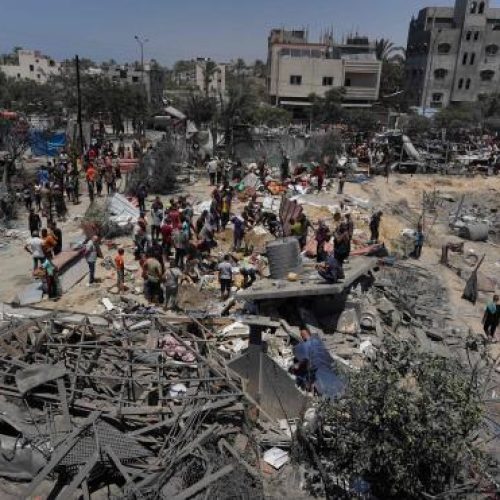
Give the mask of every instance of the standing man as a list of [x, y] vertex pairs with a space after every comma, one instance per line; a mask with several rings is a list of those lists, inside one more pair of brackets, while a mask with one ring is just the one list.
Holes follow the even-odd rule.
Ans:
[[419, 222], [417, 230], [415, 234], [415, 245], [413, 254], [414, 258], [418, 260], [419, 259], [421, 255], [424, 242], [424, 236], [422, 228], [422, 226]]
[[164, 306], [165, 310], [170, 309], [176, 310], [177, 306], [177, 298], [179, 285], [182, 279], [182, 272], [174, 266], [166, 269], [164, 277], [165, 287], [165, 299]]
[[319, 263], [325, 261], [327, 256], [327, 252], [325, 250], [325, 246], [331, 238], [331, 233], [329, 228], [323, 220], [319, 220], [319, 225], [316, 231], [315, 237], [317, 244], [317, 262]]
[[499, 323], [500, 316], [499, 295], [494, 295], [492, 302], [488, 303], [485, 310], [482, 322], [484, 326], [484, 331], [488, 338], [493, 341], [495, 338], [496, 329]]
[[138, 189], [137, 192], [137, 196], [139, 205], [139, 209], [142, 213], [146, 211], [145, 205], [145, 201], [147, 197], [147, 190], [145, 185], [141, 184]]
[[49, 222], [49, 228], [51, 231], [56, 241], [56, 244], [53, 249], [54, 255], [57, 255], [61, 253], [62, 249], [62, 232], [60, 228], [56, 225], [58, 224], [54, 220]]
[[125, 252], [123, 248], [120, 247], [114, 260], [117, 274], [117, 282], [118, 292], [120, 293], [124, 292], [125, 288], [124, 279], [125, 281], [125, 265], [124, 256]]
[[379, 231], [380, 227], [381, 219], [383, 215], [382, 211], [378, 211], [372, 215], [369, 225], [371, 233], [371, 237], [370, 238], [372, 242], [377, 243], [378, 243], [379, 239]]
[[42, 221], [38, 213], [36, 213], [32, 208], [31, 210], [30, 208], [28, 221], [30, 233], [32, 236], [36, 231], [37, 235], [38, 235], [42, 227]]
[[44, 262], [45, 256], [43, 249], [43, 242], [39, 235], [38, 231], [32, 231], [32, 236], [27, 241], [25, 246], [25, 250], [32, 255], [33, 261], [33, 270], [35, 270]]
[[151, 235], [153, 242], [160, 238], [160, 229], [164, 214], [163, 209], [164, 208], [159, 196], [157, 196], [151, 206], [151, 218], [152, 216], [151, 225]]
[[232, 266], [230, 260], [230, 255], [226, 254], [223, 261], [218, 266], [219, 280], [221, 292], [221, 300], [224, 300], [230, 296], [233, 275], [232, 270]]
[[345, 175], [343, 172], [339, 172], [338, 177], [339, 186], [338, 187], [338, 194], [343, 194], [344, 187], [345, 183]]
[[86, 171], [86, 178], [88, 189], [89, 196], [91, 203], [93, 202], [94, 198], [95, 180], [96, 181], [97, 172], [92, 163], [90, 163]]
[[86, 260], [88, 264], [89, 270], [89, 281], [88, 286], [92, 286], [95, 282], [95, 271], [96, 263], [98, 255], [98, 236], [94, 236], [88, 240], [84, 248], [84, 252]]
[[161, 288], [162, 270], [160, 262], [154, 257], [151, 249], [149, 249], [147, 253], [147, 258], [144, 264], [143, 269], [146, 282], [145, 283], [145, 287], [146, 297], [149, 302], [156, 304], [160, 303], [161, 297]]
[[208, 172], [211, 186], [215, 186], [216, 181], [217, 167], [217, 162], [214, 158], [212, 160], [208, 162], [207, 167]]

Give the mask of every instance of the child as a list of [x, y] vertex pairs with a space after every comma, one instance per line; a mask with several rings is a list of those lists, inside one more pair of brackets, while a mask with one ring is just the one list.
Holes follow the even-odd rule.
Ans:
[[117, 254], [114, 259], [117, 273], [117, 285], [119, 293], [123, 292], [125, 288], [124, 283], [125, 272], [124, 259], [124, 253], [125, 253], [123, 248], [119, 248]]

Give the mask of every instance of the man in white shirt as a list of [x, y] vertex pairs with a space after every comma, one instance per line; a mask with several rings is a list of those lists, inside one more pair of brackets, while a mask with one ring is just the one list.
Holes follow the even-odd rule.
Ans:
[[209, 163], [208, 161], [207, 169], [209, 174], [210, 181], [210, 185], [214, 187], [216, 180], [216, 175], [218, 166], [218, 162], [216, 159], [212, 159]]
[[44, 262], [45, 256], [43, 249], [43, 240], [39, 236], [38, 231], [33, 231], [32, 237], [28, 239], [25, 246], [25, 250], [32, 255], [33, 259], [33, 270], [35, 270]]
[[97, 259], [98, 251], [98, 238], [99, 237], [95, 236], [89, 240], [85, 245], [84, 252], [86, 260], [88, 264], [89, 270], [89, 285], [92, 285], [95, 281], [95, 268]]

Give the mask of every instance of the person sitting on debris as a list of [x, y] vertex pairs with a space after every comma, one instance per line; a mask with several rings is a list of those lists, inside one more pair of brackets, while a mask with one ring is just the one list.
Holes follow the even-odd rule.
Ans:
[[144, 288], [146, 299], [150, 302], [157, 304], [161, 302], [162, 291], [161, 290], [162, 270], [160, 262], [155, 258], [151, 249], [146, 254], [146, 259], [143, 265], [143, 276], [145, 280], [145, 288]]
[[500, 319], [500, 313], [499, 296], [494, 294], [492, 302], [488, 303], [486, 307], [482, 321], [483, 323], [485, 333], [490, 340], [494, 340], [495, 336], [496, 328], [498, 327]]
[[379, 232], [381, 220], [383, 213], [382, 211], [376, 211], [372, 216], [369, 225], [371, 233], [371, 237], [370, 238], [373, 243], [378, 243], [379, 239]]
[[349, 257], [351, 248], [350, 247], [350, 240], [349, 236], [348, 227], [346, 223], [342, 222], [337, 229], [334, 235], [334, 253], [335, 257], [342, 267], [345, 260]]
[[345, 387], [345, 383], [335, 372], [335, 364], [323, 341], [318, 337], [312, 335], [308, 328], [302, 327], [300, 333], [302, 341], [294, 347], [294, 352], [295, 364], [291, 367], [290, 372], [296, 375], [297, 385], [305, 390], [317, 392], [318, 394], [327, 398], [334, 398], [339, 396], [343, 391]]
[[316, 232], [315, 237], [317, 244], [317, 262], [319, 263], [325, 261], [327, 256], [327, 252], [325, 250], [325, 245], [330, 241], [331, 237], [331, 233], [329, 228], [323, 220], [319, 220], [319, 224]]
[[342, 266], [340, 262], [336, 258], [333, 251], [328, 256], [325, 262], [321, 263], [316, 266], [318, 273], [328, 284], [336, 284], [339, 280], [344, 278], [344, 274]]
[[233, 278], [232, 265], [230, 261], [230, 255], [226, 254], [222, 262], [218, 266], [218, 277], [220, 285], [221, 293], [221, 300], [229, 299]]
[[119, 247], [117, 253], [114, 259], [117, 275], [117, 284], [118, 292], [121, 293], [125, 291], [125, 265], [124, 256], [125, 252], [123, 248]]

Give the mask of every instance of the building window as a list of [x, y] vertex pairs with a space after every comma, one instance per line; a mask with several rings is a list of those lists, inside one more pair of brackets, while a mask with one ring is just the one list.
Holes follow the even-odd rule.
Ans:
[[446, 76], [448, 72], [446, 69], [441, 68], [434, 70], [434, 77], [437, 79], [444, 79]]
[[40, 79], [40, 74], [37, 74], [37, 79]]
[[492, 70], [483, 70], [485, 71], [481, 71], [480, 76], [482, 81], [490, 81], [493, 79], [495, 72]]
[[479, 6], [479, 10], [478, 12], [479, 14], [483, 14], [485, 9], [485, 2], [483, 1], [484, 2], [480, 2]]
[[333, 86], [334, 77], [323, 77], [322, 81], [322, 85], [325, 86]]
[[139, 77], [137, 76], [133, 76], [132, 78], [132, 82], [137, 83], [139, 81]]
[[17, 73], [17, 78], [21, 78], [21, 77], [20, 73]]
[[458, 85], [458, 89], [462, 89], [463, 87], [464, 81], [461, 77], [461, 79], [459, 79]]
[[293, 85], [301, 85], [302, 83], [302, 76], [300, 75], [291, 75], [290, 78], [290, 84]]
[[469, 41], [470, 41], [472, 36], [472, 32], [470, 31], [469, 30], [466, 34], [466, 40]]
[[351, 78], [346, 78], [345, 81], [345, 87], [351, 87]]
[[498, 52], [499, 47], [497, 45], [493, 44], [489, 45], [488, 45], [485, 50], [487, 56], [495, 56]]
[[475, 53], [472, 53], [470, 59], [470, 65], [474, 65], [475, 59]]
[[479, 32], [475, 32], [474, 35], [474, 41], [478, 41], [479, 39], [480, 32], [479, 34]]
[[500, 24], [495, 24], [492, 29], [494, 31], [500, 31]]
[[451, 49], [451, 45], [447, 43], [442, 43], [438, 45], [438, 53], [441, 54], [447, 54], [449, 53]]
[[462, 64], [465, 65], [467, 64], [468, 54], [469, 53], [464, 53], [463, 55]]
[[438, 103], [442, 101], [443, 95], [442, 93], [433, 93], [432, 96], [432, 101], [436, 103]]
[[471, 3], [470, 13], [472, 14], [475, 14], [477, 10], [477, 3], [478, 2], [474, 1], [472, 2]]
[[29, 65], [29, 69], [30, 71], [34, 71], [34, 65]]
[[465, 86], [465, 89], [468, 90], [470, 89], [471, 83], [471, 79], [467, 79]]

